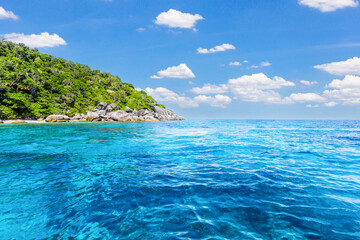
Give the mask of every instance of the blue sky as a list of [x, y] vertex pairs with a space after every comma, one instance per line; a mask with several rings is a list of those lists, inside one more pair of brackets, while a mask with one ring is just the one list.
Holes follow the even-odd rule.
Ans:
[[136, 87], [145, 90], [156, 99], [186, 118], [290, 119], [360, 119], [360, 113], [360, 9], [358, 0], [226, 0], [154, 0], [150, 1], [138, 0], [31, 0], [2, 0], [0, 4], [0, 35], [9, 40], [23, 42], [46, 53], [84, 64], [96, 69], [118, 75], [123, 81], [131, 83]]

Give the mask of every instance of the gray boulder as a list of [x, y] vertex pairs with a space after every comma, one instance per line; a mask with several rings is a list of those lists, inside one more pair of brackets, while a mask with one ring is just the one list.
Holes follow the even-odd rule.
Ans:
[[96, 106], [94, 110], [96, 111], [97, 110], [106, 110], [107, 106], [107, 103], [105, 102], [101, 102], [97, 105], [99, 106]]
[[141, 119], [143, 121], [159, 121], [159, 119], [155, 118], [156, 117], [152, 114], [147, 114], [149, 115], [142, 116]]
[[112, 112], [117, 106], [114, 104], [110, 104], [106, 107], [106, 112], [109, 113], [107, 112]]
[[101, 120], [101, 118], [98, 112], [94, 112], [88, 111], [86, 116], [86, 120], [89, 121], [97, 121]]
[[144, 115], [145, 110], [144, 109], [140, 109], [137, 113], [137, 116], [140, 117]]
[[125, 112], [130, 113], [134, 112], [133, 111], [131, 108], [127, 107], [125, 107]]
[[84, 115], [83, 114], [79, 115], [81, 114], [75, 114], [77, 115], [73, 115], [75, 116], [70, 119], [73, 120], [80, 120], [84, 119]]
[[119, 110], [120, 111], [112, 112], [107, 116], [112, 120], [117, 121], [132, 121], [132, 114], [127, 113], [123, 111]]
[[184, 118], [175, 114], [172, 110], [162, 108], [155, 106], [154, 109], [155, 115], [157, 119], [162, 120], [183, 120]]
[[138, 116], [141, 117], [147, 115], [151, 113], [152, 112], [147, 109], [140, 109], [137, 113]]
[[100, 117], [105, 118], [106, 118], [106, 110], [100, 110], [96, 112], [98, 113]]

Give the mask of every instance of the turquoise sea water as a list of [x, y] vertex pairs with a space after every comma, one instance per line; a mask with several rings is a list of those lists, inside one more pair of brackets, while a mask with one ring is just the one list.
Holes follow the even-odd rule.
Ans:
[[0, 125], [0, 239], [335, 239], [360, 239], [360, 121], [282, 121], [188, 120], [177, 122], [143, 123], [105, 123]]

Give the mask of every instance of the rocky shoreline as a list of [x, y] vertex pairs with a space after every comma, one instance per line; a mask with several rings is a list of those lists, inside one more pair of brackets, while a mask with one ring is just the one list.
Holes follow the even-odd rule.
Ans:
[[8, 120], [0, 121], [0, 123], [16, 123], [39, 122], [83, 122], [106, 121], [133, 122], [139, 121], [146, 122], [168, 121], [179, 120], [184, 120], [184, 118], [175, 114], [172, 110], [165, 109], [157, 106], [155, 106], [153, 111], [146, 109], [134, 110], [126, 107], [124, 111], [120, 110], [114, 111], [116, 109], [116, 105], [112, 104], [108, 104], [102, 101], [93, 111], [88, 111], [86, 115], [82, 114], [76, 114], [75, 116], [71, 117], [64, 115], [50, 115], [46, 119], [30, 120]]

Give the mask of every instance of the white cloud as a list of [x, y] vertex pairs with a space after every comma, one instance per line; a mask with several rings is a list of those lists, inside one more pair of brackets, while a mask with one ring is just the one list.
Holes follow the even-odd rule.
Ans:
[[348, 75], [342, 80], [337, 79], [333, 80], [329, 85], [325, 86], [329, 88], [334, 88], [330, 90], [325, 90], [323, 94], [326, 97], [336, 103], [341, 103], [345, 105], [359, 105], [360, 103], [360, 77], [356, 76]]
[[268, 78], [264, 73], [258, 73], [260, 74], [245, 75], [241, 77], [235, 79], [231, 79], [229, 80], [229, 84], [230, 86], [251, 88], [257, 88], [262, 90], [267, 89], [278, 89], [285, 86], [294, 86], [296, 85], [292, 82], [287, 81], [280, 77], [275, 76], [273, 79]]
[[319, 10], [322, 12], [330, 12], [335, 11], [338, 9], [342, 9], [348, 7], [357, 7], [359, 3], [358, 2], [357, 0], [299, 0], [299, 4], [314, 8]]
[[360, 58], [356, 57], [345, 60], [347, 61], [334, 62], [326, 64], [318, 65], [314, 66], [314, 68], [322, 70], [334, 75], [342, 76], [345, 75], [350, 75], [354, 74], [356, 75], [360, 74]]
[[313, 102], [325, 102], [326, 100], [327, 99], [315, 93], [294, 93], [287, 97], [283, 99], [284, 103], [293, 104], [291, 103], [296, 103]]
[[0, 19], [7, 19], [18, 20], [19, 18], [19, 17], [15, 15], [12, 11], [8, 11], [4, 9], [4, 8], [0, 6]]
[[[286, 87], [295, 86], [295, 83], [286, 80], [280, 77], [276, 76], [272, 78], [267, 77], [264, 73], [257, 73], [259, 74], [245, 75], [235, 79], [229, 79], [227, 84], [213, 85], [215, 84], [204, 84], [203, 87], [195, 87], [190, 90], [193, 93], [201, 95], [193, 99], [198, 103], [201, 103], [200, 99], [208, 100], [210, 103], [212, 98], [208, 97], [210, 96], [203, 97], [204, 94], [219, 94], [229, 92], [233, 93], [233, 99], [240, 100], [246, 102], [262, 102], [268, 104], [285, 104], [308, 103], [308, 107], [321, 107], [318, 103], [322, 103], [326, 106], [333, 105], [334, 100], [318, 94], [316, 93], [293, 93], [286, 97], [282, 97], [277, 90]], [[330, 84], [332, 87], [340, 85], [335, 80]], [[360, 79], [359, 82], [353, 83], [350, 86], [357, 86], [358, 83], [360, 88]], [[348, 81], [344, 81], [341, 85], [349, 86]], [[213, 107], [217, 103], [212, 103]], [[309, 84], [307, 80], [305, 84]], [[315, 104], [309, 104], [311, 103], [317, 103]]]
[[269, 62], [267, 61], [266, 61], [265, 62], [261, 62], [260, 65], [260, 66], [265, 67], [273, 65]]
[[321, 106], [318, 104], [313, 104], [315, 105], [309, 104], [307, 104], [306, 107], [309, 108], [317, 108]]
[[325, 87], [332, 88], [344, 89], [349, 88], [360, 88], [360, 77], [351, 75], [347, 75], [343, 80], [336, 79], [334, 80], [328, 85]]
[[155, 89], [150, 88], [146, 88], [145, 91], [157, 101], [160, 102], [168, 102], [173, 104], [177, 104], [181, 107], [185, 108], [189, 108], [198, 107], [198, 103], [192, 99], [188, 97], [185, 97], [181, 96], [174, 92], [168, 89], [161, 87], [159, 87]]
[[[264, 73], [257, 73], [259, 74], [245, 75], [235, 79], [229, 79], [227, 84], [205, 84], [201, 87], [194, 87], [189, 91], [198, 95], [193, 98], [178, 94], [165, 88], [158, 88], [154, 89], [148, 88], [144, 90], [160, 102], [167, 102], [177, 104], [181, 107], [197, 107], [201, 104], [206, 103], [213, 107], [225, 108], [234, 99], [246, 102], [262, 102], [268, 104], [290, 104], [305, 103], [307, 108], [317, 108], [322, 106], [329, 107], [333, 107], [338, 104], [349, 105], [360, 104], [360, 77], [348, 75], [342, 80], [335, 79], [325, 87], [333, 89], [324, 91], [322, 95], [313, 92], [305, 93], [293, 93], [286, 97], [282, 97], [277, 90], [286, 87], [295, 86], [295, 83], [286, 80], [280, 77], [276, 76], [272, 78], [267, 77]], [[227, 92], [231, 92], [233, 96], [220, 95]], [[208, 96], [212, 94], [218, 94], [215, 96]]]
[[260, 67], [257, 65], [252, 65], [249, 67], [247, 68], [250, 69], [255, 68], [255, 69]]
[[315, 81], [311, 81], [301, 80], [300, 83], [305, 84], [303, 85], [309, 86], [317, 84], [317, 82]]
[[210, 49], [200, 48], [197, 49], [197, 53], [200, 54], [206, 54], [218, 52], [222, 52], [228, 50], [232, 50], [237, 49], [232, 44], [224, 43], [224, 44], [217, 46], [214, 47]]
[[244, 60], [243, 63], [248, 63], [248, 60]]
[[189, 13], [183, 13], [174, 9], [171, 9], [167, 11], [169, 12], [163, 12], [159, 14], [156, 18], [156, 19], [155, 23], [159, 25], [165, 25], [171, 28], [179, 28], [194, 29], [195, 25], [198, 21], [203, 19], [203, 17], [198, 14], [193, 15]]
[[198, 87], [192, 88], [191, 91], [192, 92], [196, 94], [217, 94], [224, 93], [228, 91], [228, 87], [224, 84], [219, 85], [219, 86], [211, 84], [205, 84], [204, 86], [200, 88]]
[[147, 29], [145, 28], [139, 27], [141, 28], [137, 28], [136, 31], [141, 32], [145, 31]]
[[43, 32], [42, 34], [36, 35], [37, 34], [26, 35], [22, 33], [17, 33], [5, 34], [4, 37], [7, 40], [17, 43], [23, 43], [28, 46], [31, 47], [37, 48], [48, 47], [54, 47], [67, 44], [66, 41], [56, 34], [51, 35], [47, 32]]
[[240, 62], [236, 61], [232, 62], [231, 63], [230, 61], [229, 66], [241, 66], [242, 64]]
[[324, 104], [324, 106], [329, 107], [333, 107], [337, 105], [337, 103], [335, 102], [328, 102]]
[[150, 77], [153, 79], [172, 78], [195, 78], [195, 76], [191, 70], [191, 69], [188, 68], [186, 64], [179, 64], [181, 65], [170, 67], [166, 68], [168, 69], [162, 70], [157, 72], [157, 75], [154, 75]]
[[228, 104], [232, 101], [230, 97], [222, 95], [217, 95], [213, 97], [202, 95], [197, 96], [193, 98], [182, 96], [168, 89], [161, 87], [154, 89], [150, 88], [146, 88], [145, 91], [156, 100], [159, 102], [166, 102], [179, 105], [180, 107], [185, 108], [191, 108], [198, 107], [200, 103], [204, 103], [208, 104], [213, 107], [225, 108]]
[[269, 62], [267, 61], [263, 61], [265, 62], [262, 62], [258, 65], [250, 65], [252, 66], [248, 67], [249, 69], [253, 68], [257, 69], [255, 68], [266, 67], [273, 65]]
[[255, 102], [278, 103], [282, 103], [281, 95], [272, 89], [279, 89], [283, 87], [290, 86], [295, 86], [294, 82], [287, 81], [280, 77], [268, 78], [263, 72], [258, 74], [247, 75], [234, 79], [230, 79], [227, 85], [230, 90], [234, 95], [236, 99], [248, 102]]
[[213, 107], [226, 108], [227, 105], [231, 103], [231, 101], [232, 101], [230, 97], [222, 95], [217, 95], [214, 97], [202, 95], [198, 95], [200, 96], [197, 96], [193, 99], [198, 103], [206, 103]]

